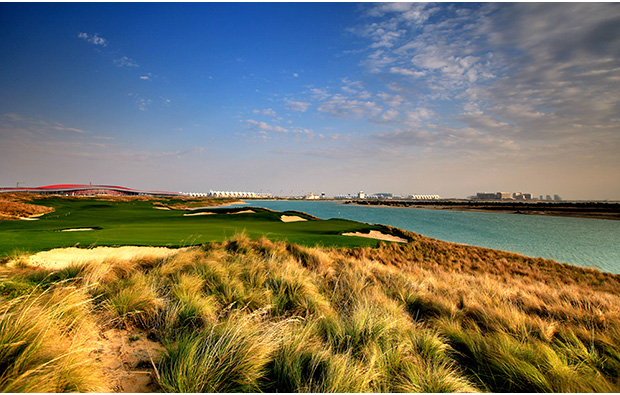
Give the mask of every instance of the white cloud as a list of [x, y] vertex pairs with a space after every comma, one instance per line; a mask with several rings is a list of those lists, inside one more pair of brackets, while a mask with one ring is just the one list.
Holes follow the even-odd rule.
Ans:
[[391, 109], [389, 110], [387, 110], [383, 115], [382, 113], [381, 119], [384, 121], [389, 122], [394, 120], [400, 115], [398, 111]]
[[59, 126], [54, 126], [53, 129], [61, 131], [66, 131], [78, 133], [87, 133], [89, 132], [80, 129], [67, 127]]
[[306, 112], [309, 107], [310, 107], [311, 103], [307, 102], [299, 101], [294, 101], [289, 99], [285, 99], [285, 103], [288, 108], [294, 111]]
[[403, 75], [412, 77], [417, 78], [423, 77], [424, 76], [428, 74], [424, 71], [420, 71], [408, 69], [400, 67], [391, 67], [389, 70], [390, 73]]
[[117, 59], [114, 60], [114, 63], [119, 67], [139, 67], [139, 65], [132, 59], [126, 56], [122, 56], [121, 58]]
[[382, 107], [377, 102], [352, 99], [340, 94], [336, 94], [324, 101], [319, 105], [318, 110], [322, 112], [326, 112], [338, 118], [350, 118], [375, 117], [383, 111]]
[[254, 115], [255, 114], [259, 114], [267, 116], [271, 116], [275, 117], [276, 116], [276, 112], [273, 109], [269, 108], [268, 109], [258, 110], [253, 110]]
[[136, 103], [137, 103], [138, 109], [142, 111], [147, 111], [152, 102], [152, 100], [151, 99], [139, 98]]
[[78, 37], [83, 39], [92, 44], [102, 46], [104, 47], [107, 46], [107, 40], [102, 37], [101, 37], [96, 33], [92, 35], [88, 34], [89, 33], [80, 32], [79, 34], [78, 32]]
[[250, 119], [243, 121], [247, 123], [249, 128], [252, 128], [260, 130], [265, 132], [269, 132], [288, 133], [289, 131], [290, 130], [277, 125], [272, 125], [262, 121], [258, 121], [251, 119]]
[[150, 77], [148, 76], [140, 76], [139, 78], [142, 80], [150, 80]]

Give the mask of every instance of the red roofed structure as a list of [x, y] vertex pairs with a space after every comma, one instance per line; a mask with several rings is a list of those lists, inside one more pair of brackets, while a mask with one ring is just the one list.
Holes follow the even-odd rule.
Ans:
[[6, 187], [0, 188], [0, 193], [15, 193], [20, 192], [24, 193], [49, 194], [75, 196], [113, 195], [148, 196], [177, 196], [181, 194], [177, 192], [157, 191], [143, 191], [120, 186], [98, 185], [62, 184], [57, 185], [53, 185], [37, 187]]

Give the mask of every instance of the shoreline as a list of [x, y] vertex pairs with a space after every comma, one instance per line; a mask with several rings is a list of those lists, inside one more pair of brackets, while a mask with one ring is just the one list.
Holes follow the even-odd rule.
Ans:
[[349, 200], [341, 203], [363, 206], [395, 207], [421, 209], [486, 212], [509, 214], [566, 217], [613, 220], [620, 220], [620, 203], [576, 202], [500, 202], [496, 201], [486, 202], [471, 201], [473, 202], [455, 201], [432, 202], [404, 201], [399, 200], [391, 201], [373, 201]]

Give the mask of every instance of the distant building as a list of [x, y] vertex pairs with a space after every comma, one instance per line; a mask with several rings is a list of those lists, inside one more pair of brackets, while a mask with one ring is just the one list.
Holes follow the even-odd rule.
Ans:
[[477, 193], [476, 195], [476, 199], [485, 200], [492, 200], [496, 199], [496, 193], [490, 193], [484, 192], [482, 193]]
[[261, 198], [270, 197], [270, 194], [263, 194], [252, 192], [246, 192], [224, 191], [212, 191], [212, 190], [207, 193], [183, 193], [184, 195], [191, 196], [204, 196], [222, 198]]
[[377, 198], [384, 199], [388, 199], [393, 197], [393, 194], [391, 193], [376, 193]]
[[557, 194], [555, 194], [553, 200], [556, 201], [562, 201], [562, 198]]
[[360, 191], [359, 193], [358, 191], [357, 198], [361, 199], [365, 199], [366, 195], [363, 191]]
[[441, 199], [439, 195], [411, 195], [410, 194], [409, 199], [416, 200], [436, 200]]
[[546, 196], [545, 200], [550, 201], [552, 201], [552, 199], [550, 195], [546, 195]]

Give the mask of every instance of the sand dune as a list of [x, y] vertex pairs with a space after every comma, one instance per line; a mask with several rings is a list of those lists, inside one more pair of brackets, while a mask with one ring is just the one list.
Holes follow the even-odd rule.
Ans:
[[341, 235], [348, 236], [356, 236], [361, 237], [372, 238], [382, 240], [403, 243], [407, 243], [408, 241], [406, 239], [391, 235], [385, 234], [375, 230], [370, 231], [370, 233], [352, 232], [344, 233]]
[[183, 216], [195, 216], [208, 215], [212, 215], [216, 213], [210, 212], [200, 212], [198, 213], [191, 213], [183, 214]]
[[87, 262], [102, 263], [107, 260], [129, 260], [139, 258], [164, 258], [185, 249], [174, 249], [163, 247], [146, 247], [125, 246], [121, 247], [98, 247], [90, 249], [84, 249], [75, 247], [54, 249], [37, 253], [26, 259], [27, 263], [33, 266], [37, 266], [52, 269], [61, 269], [68, 266], [73, 263], [82, 263]]
[[279, 218], [284, 222], [292, 222], [307, 221], [307, 219], [297, 216], [293, 216], [283, 215]]

